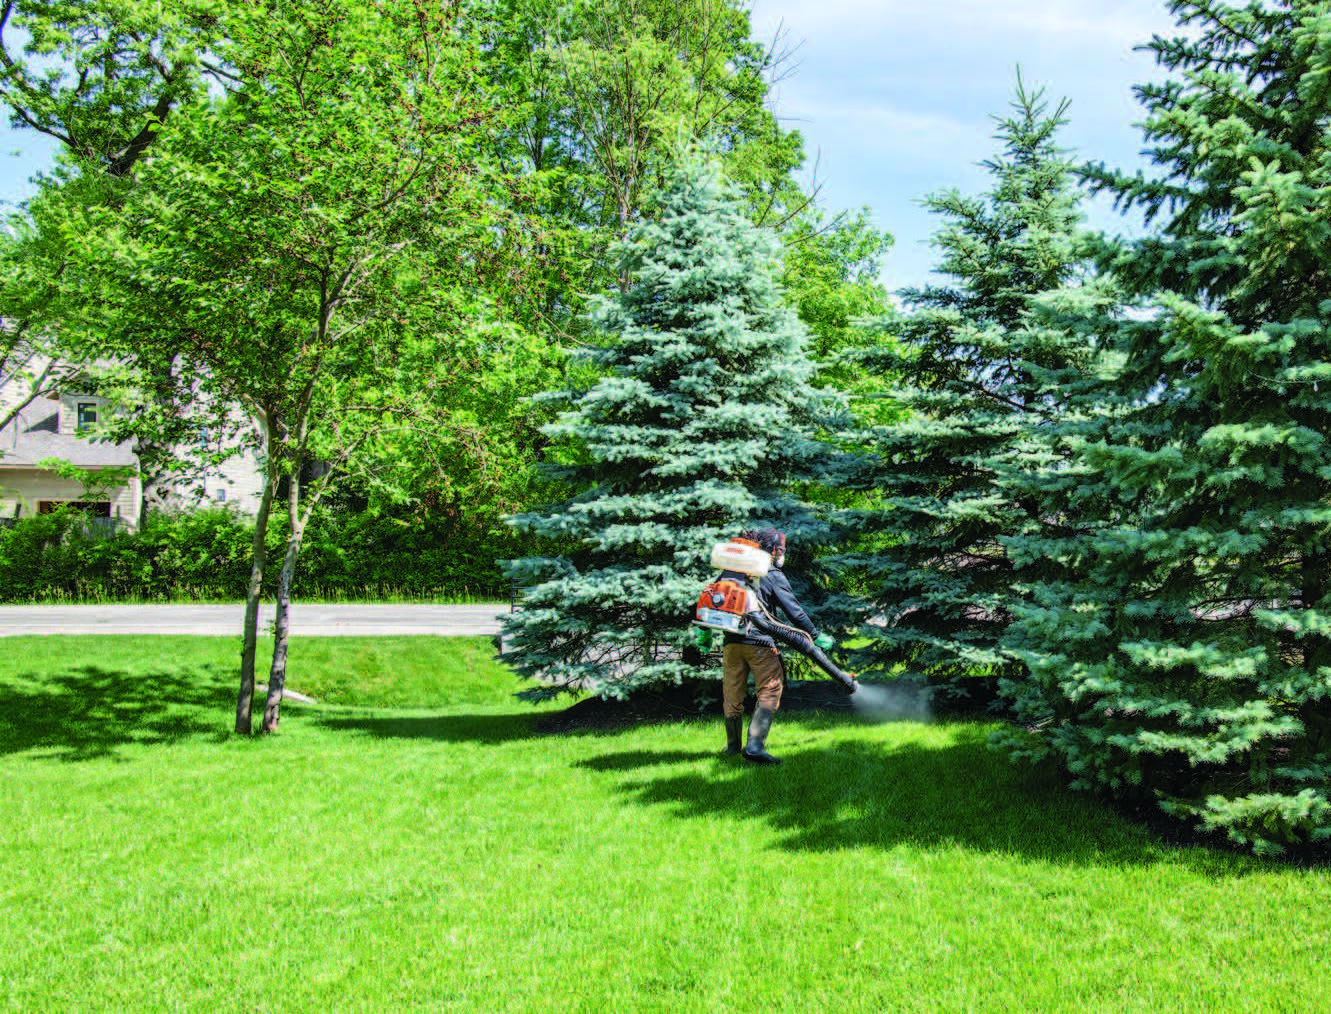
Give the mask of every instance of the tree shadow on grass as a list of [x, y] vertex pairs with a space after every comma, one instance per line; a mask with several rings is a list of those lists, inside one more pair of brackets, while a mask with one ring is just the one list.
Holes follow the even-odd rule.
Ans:
[[650, 751], [636, 750], [598, 756], [579, 763], [578, 766], [598, 771], [624, 771], [655, 766], [663, 766], [717, 757], [718, 751]]
[[[590, 758], [581, 767], [622, 776], [617, 789], [635, 804], [662, 808], [682, 819], [729, 817], [764, 822], [777, 832], [776, 847], [795, 852], [865, 848], [887, 850], [902, 844], [931, 849], [954, 848], [1012, 854], [1050, 863], [1150, 865], [1179, 852], [1153, 839], [1147, 830], [1126, 821], [1101, 804], [1064, 788], [1055, 770], [1015, 766], [987, 747], [985, 729], [959, 725], [953, 743], [940, 749], [921, 743], [889, 744], [860, 740], [782, 749], [771, 744], [784, 763], [778, 767], [758, 767], [714, 752], [714, 763], [699, 771], [696, 754], [678, 751], [629, 751]], [[1236, 876], [1251, 869], [1251, 857], [1203, 848], [1185, 851], [1190, 867]], [[689, 770], [671, 772], [670, 766], [689, 763]]]
[[234, 688], [229, 685], [230, 674], [215, 666], [148, 668], [130, 671], [86, 665], [56, 673], [22, 673], [0, 684], [0, 756], [40, 749], [63, 761], [82, 761], [115, 755], [121, 746], [162, 744], [202, 735], [226, 736], [226, 718], [234, 708]]
[[539, 735], [535, 727], [540, 715], [531, 711], [497, 715], [365, 715], [343, 712], [328, 714], [311, 715], [309, 720], [334, 731], [365, 735], [373, 738], [434, 740], [439, 742], [497, 745], [505, 742], [535, 738]]

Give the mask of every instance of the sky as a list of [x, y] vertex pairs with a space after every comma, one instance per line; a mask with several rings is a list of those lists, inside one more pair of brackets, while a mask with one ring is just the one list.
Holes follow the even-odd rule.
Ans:
[[[1155, 34], [1177, 34], [1163, 0], [947, 0], [939, 5], [915, 0], [754, 0], [751, 19], [755, 38], [769, 41], [781, 30], [793, 52], [794, 72], [778, 85], [775, 108], [787, 127], [801, 131], [811, 166], [816, 157], [823, 205], [830, 212], [868, 206], [876, 225], [892, 233], [896, 241], [884, 264], [883, 280], [890, 290], [929, 281], [937, 253], [928, 243], [941, 222], [919, 205], [926, 194], [955, 187], [968, 195], [988, 191], [991, 178], [978, 164], [998, 153], [994, 116], [1008, 113], [1019, 70], [1027, 88], [1043, 88], [1053, 108], [1062, 97], [1070, 101], [1062, 142], [1076, 158], [1131, 170], [1141, 167], [1141, 110], [1132, 85], [1160, 78], [1151, 53], [1134, 51]], [[1131, 234], [1135, 225], [1115, 215], [1107, 200], [1087, 209], [1091, 226]]]
[[[778, 34], [793, 52], [773, 95], [774, 107], [786, 126], [802, 133], [808, 155], [805, 179], [821, 183], [820, 198], [828, 213], [868, 206], [874, 222], [897, 240], [884, 262], [883, 280], [890, 290], [929, 281], [936, 253], [928, 243], [939, 222], [918, 203], [928, 193], [954, 187], [967, 194], [988, 190], [988, 175], [976, 164], [996, 153], [994, 116], [1007, 113], [1019, 69], [1028, 88], [1043, 88], [1053, 104], [1065, 96], [1071, 103], [1062, 139], [1076, 157], [1126, 169], [1139, 168], [1141, 110], [1131, 86], [1158, 76], [1151, 54], [1133, 50], [1156, 34], [1173, 34], [1173, 24], [1162, 0], [948, 0], [940, 5], [913, 0], [751, 0], [754, 38], [770, 43]], [[51, 164], [54, 145], [34, 133], [0, 127], [0, 202], [16, 202], [31, 193], [30, 177]], [[1090, 224], [1113, 232], [1134, 230], [1104, 203], [1089, 208]]]

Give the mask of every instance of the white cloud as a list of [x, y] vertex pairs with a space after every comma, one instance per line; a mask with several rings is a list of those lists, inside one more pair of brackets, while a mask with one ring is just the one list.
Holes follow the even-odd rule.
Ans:
[[866, 152], [902, 153], [904, 148], [917, 154], [944, 149], [956, 153], [959, 148], [971, 147], [976, 132], [974, 125], [941, 113], [909, 110], [890, 105], [855, 104], [836, 101], [821, 101], [802, 98], [781, 107], [781, 115], [786, 126], [801, 130], [806, 125], [819, 124], [819, 134], [825, 129], [835, 133], [854, 133], [858, 139], [857, 148]]

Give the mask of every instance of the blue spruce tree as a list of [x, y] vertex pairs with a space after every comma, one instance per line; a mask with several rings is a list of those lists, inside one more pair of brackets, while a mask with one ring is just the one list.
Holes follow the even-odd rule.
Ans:
[[817, 440], [818, 426], [841, 410], [835, 396], [809, 386], [813, 368], [805, 355], [805, 331], [792, 311], [784, 307], [776, 281], [779, 248], [771, 233], [751, 225], [741, 204], [711, 165], [687, 159], [667, 182], [659, 220], [636, 226], [618, 250], [633, 285], [598, 304], [593, 321], [607, 341], [584, 352], [596, 379], [588, 388], [553, 394], [570, 407], [544, 432], [570, 459], [559, 475], [577, 493], [551, 508], [514, 517], [518, 528], [569, 547], [563, 555], [527, 558], [510, 564], [512, 578], [525, 589], [522, 609], [507, 621], [504, 633], [515, 669], [542, 682], [536, 698], [583, 690], [621, 698], [640, 685], [698, 676], [689, 625], [698, 594], [711, 575], [707, 561], [712, 544], [760, 522], [782, 527], [795, 547], [811, 548], [827, 540], [826, 524], [791, 492], [798, 484], [818, 481], [835, 452]]
[[927, 675], [937, 694], [969, 697], [982, 685], [991, 697], [996, 677], [1022, 669], [999, 645], [1022, 582], [1035, 578], [1013, 566], [1001, 540], [1046, 526], [1040, 500], [1014, 494], [1004, 482], [1011, 472], [1035, 468], [1049, 457], [1042, 433], [1063, 410], [1094, 351], [1085, 334], [1059, 325], [1036, 298], [1079, 279], [1088, 266], [1080, 246], [1079, 195], [1067, 155], [1056, 142], [1065, 120], [1066, 102], [1051, 109], [1042, 92], [1028, 90], [1019, 80], [1011, 114], [999, 121], [1000, 154], [986, 164], [994, 187], [980, 198], [949, 191], [929, 197], [926, 205], [945, 220], [933, 243], [943, 252], [937, 270], [952, 282], [901, 293], [907, 312], [885, 325], [896, 343], [860, 357], [865, 366], [897, 375], [901, 385], [894, 396], [910, 413], [900, 422], [865, 431], [862, 442], [870, 452], [851, 484], [877, 497], [873, 508], [848, 511], [843, 518], [854, 550], [831, 562], [860, 594], [849, 601], [849, 612], [871, 621], [862, 628], [869, 641], [855, 661], [864, 671], [906, 665]]
[[1171, 9], [1192, 35], [1149, 44], [1171, 78], [1137, 90], [1149, 114], [1144, 129], [1159, 176], [1127, 176], [1096, 167], [1091, 181], [1162, 225], [1149, 239], [1106, 245], [1102, 262], [1129, 291], [1154, 298], [1154, 311], [1140, 319], [1103, 321], [1102, 335], [1120, 340], [1126, 361], [1108, 391], [1125, 410], [1078, 437], [1082, 510], [1096, 514], [1098, 531], [1014, 547], [1013, 555], [1063, 562], [1070, 576], [1048, 582], [1010, 630], [1006, 645], [1028, 663], [1031, 678], [1006, 685], [1033, 734], [1008, 738], [1017, 752], [1054, 753], [1083, 787], [1105, 789], [1267, 851], [1331, 835], [1331, 403], [1319, 385], [1331, 382], [1331, 84], [1331, 26], [1324, 3], [1174, 2]]

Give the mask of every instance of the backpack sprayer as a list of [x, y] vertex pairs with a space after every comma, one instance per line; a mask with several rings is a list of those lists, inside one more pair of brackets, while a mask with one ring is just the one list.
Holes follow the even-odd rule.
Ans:
[[749, 539], [738, 538], [714, 545], [710, 560], [712, 566], [722, 571], [718, 578], [703, 589], [696, 606], [694, 626], [744, 636], [756, 630], [792, 648], [811, 660], [853, 694], [859, 689], [853, 674], [846, 673], [834, 664], [803, 630], [777, 621], [764, 609], [754, 586], [771, 568], [771, 556]]
[[719, 543], [713, 547], [710, 561], [713, 568], [723, 571], [719, 578], [704, 588], [698, 600], [694, 623], [698, 626], [744, 636], [752, 626], [748, 615], [761, 611], [761, 604], [749, 580], [758, 581], [770, 571], [771, 557], [755, 543], [746, 539], [738, 538], [726, 543]]

